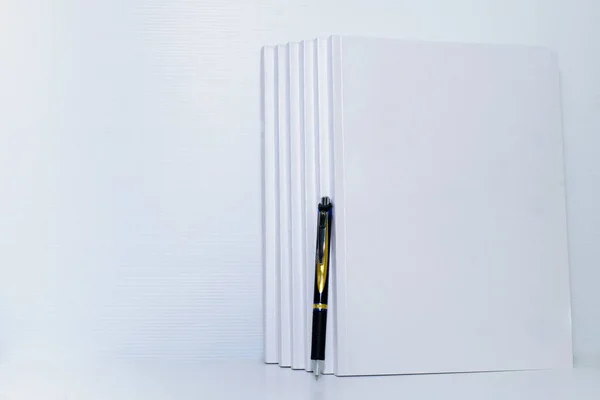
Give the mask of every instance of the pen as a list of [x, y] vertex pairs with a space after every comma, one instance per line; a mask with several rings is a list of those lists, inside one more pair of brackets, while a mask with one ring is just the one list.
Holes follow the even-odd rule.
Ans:
[[323, 197], [318, 207], [317, 236], [315, 264], [315, 280], [313, 304], [312, 336], [311, 349], [311, 357], [314, 374], [317, 380], [323, 369], [325, 357], [328, 287], [330, 245], [332, 214], [332, 205], [329, 197]]

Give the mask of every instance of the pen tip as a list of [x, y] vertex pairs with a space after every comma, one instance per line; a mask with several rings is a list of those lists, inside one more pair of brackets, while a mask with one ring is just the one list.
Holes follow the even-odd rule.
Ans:
[[321, 373], [321, 362], [317, 360], [313, 360], [313, 369], [314, 375], [316, 380], [318, 380]]

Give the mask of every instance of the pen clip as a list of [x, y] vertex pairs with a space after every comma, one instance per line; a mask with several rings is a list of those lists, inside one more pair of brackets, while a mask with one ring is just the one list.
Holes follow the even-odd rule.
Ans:
[[318, 236], [317, 255], [317, 264], [323, 264], [324, 260], [326, 233], [327, 225], [326, 227], [327, 215], [327, 211], [320, 210], [319, 213], [317, 238]]

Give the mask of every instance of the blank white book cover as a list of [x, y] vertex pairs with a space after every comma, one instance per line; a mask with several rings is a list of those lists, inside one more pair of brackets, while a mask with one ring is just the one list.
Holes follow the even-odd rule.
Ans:
[[541, 48], [508, 46], [424, 43], [397, 40], [332, 37], [334, 180], [337, 324], [337, 375], [360, 375], [538, 369], [572, 366], [569, 282], [558, 63], [551, 53]]
[[276, 123], [275, 50], [274, 46], [265, 46], [262, 50], [261, 75], [262, 97], [261, 106], [262, 132], [263, 210], [263, 250], [262, 248], [264, 275], [264, 362], [269, 363], [279, 363], [279, 332], [280, 328], [278, 311], [279, 297], [278, 259], [279, 255], [279, 237], [278, 160], [278, 143], [276, 135]]
[[278, 146], [279, 150], [278, 156], [279, 178], [279, 221], [280, 225], [279, 272], [280, 293], [279, 310], [280, 329], [279, 344], [279, 365], [290, 368], [292, 359], [292, 310], [291, 229], [290, 146], [289, 95], [289, 45], [277, 45], [276, 49], [277, 71], [276, 81], [278, 98], [277, 107]]
[[305, 325], [305, 367], [306, 371], [312, 371], [312, 366], [310, 356], [312, 333], [312, 309], [315, 273], [315, 258], [317, 213], [319, 172], [317, 160], [316, 111], [315, 91], [315, 46], [312, 40], [302, 41], [302, 60], [303, 116], [304, 162], [304, 200], [305, 210], [304, 214], [305, 222], [305, 260], [304, 269], [305, 279], [304, 283], [305, 297], [304, 311]]
[[303, 114], [303, 96], [301, 76], [302, 68], [301, 62], [302, 58], [300, 43], [289, 43], [289, 104], [290, 126], [290, 144], [291, 232], [291, 252], [292, 260], [291, 265], [292, 275], [292, 369], [304, 369], [306, 360], [305, 315], [305, 305], [307, 301], [305, 294], [305, 243], [304, 167]]

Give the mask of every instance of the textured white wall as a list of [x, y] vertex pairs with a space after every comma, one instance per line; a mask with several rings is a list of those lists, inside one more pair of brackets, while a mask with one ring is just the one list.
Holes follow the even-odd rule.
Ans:
[[600, 160], [600, 109], [600, 4], [592, 0], [351, 0], [343, 1], [207, 0], [107, 0], [101, 1], [65, 0], [20, 2], [5, 0], [0, 5], [0, 360], [25, 355], [115, 354], [132, 357], [184, 358], [261, 357], [261, 322], [259, 107], [259, 49], [262, 44], [298, 40], [331, 33], [454, 41], [550, 45], [559, 54], [563, 80], [575, 354], [580, 363], [600, 363], [600, 216]]

